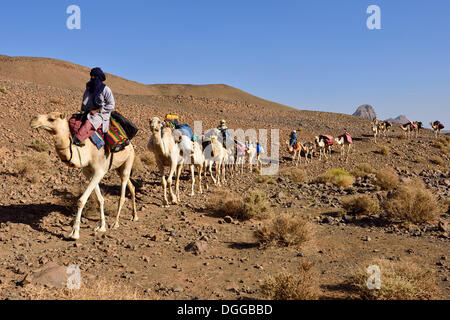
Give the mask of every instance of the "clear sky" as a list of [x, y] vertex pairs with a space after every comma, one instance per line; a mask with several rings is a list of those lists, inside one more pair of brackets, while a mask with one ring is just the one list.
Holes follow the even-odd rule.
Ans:
[[[0, 54], [57, 58], [90, 67], [101, 66], [106, 72], [144, 83], [186, 83], [197, 84], [224, 83], [264, 98], [301, 109], [319, 110], [351, 114], [361, 104], [372, 104], [380, 119], [405, 114], [412, 120], [430, 121], [440, 119], [450, 128], [450, 0], [313, 0], [141, 0], [115, 1], [98, 0], [44, 1], [2, 0], [0, 11]], [[69, 30], [66, 26], [67, 15], [66, 8], [73, 3], [81, 8], [81, 30]], [[369, 16], [366, 12], [368, 5], [378, 5], [381, 9], [381, 30], [369, 30], [365, 23]]]

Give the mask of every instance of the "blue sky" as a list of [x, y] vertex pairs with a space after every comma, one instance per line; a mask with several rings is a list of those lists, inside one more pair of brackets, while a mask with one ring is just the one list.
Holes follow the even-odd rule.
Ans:
[[[107, 72], [147, 84], [156, 83], [228, 84], [264, 98], [301, 109], [352, 113], [360, 104], [372, 104], [381, 119], [405, 113], [411, 120], [433, 121], [439, 119], [450, 126], [450, 0], [370, 0], [292, 0], [287, 1], [243, 0], [195, 0], [187, 1], [163, 0], [95, 1], [76, 0], [43, 1], [3, 0], [0, 15], [1, 34], [0, 54], [57, 58], [90, 67], [100, 66]], [[81, 30], [67, 30], [66, 25], [66, 9], [71, 3], [81, 7]], [[373, 4], [381, 8], [381, 30], [368, 30], [366, 26], [367, 7]]]

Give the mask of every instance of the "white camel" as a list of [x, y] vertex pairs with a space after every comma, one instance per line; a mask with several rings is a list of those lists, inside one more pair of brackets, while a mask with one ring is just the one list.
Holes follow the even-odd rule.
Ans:
[[[223, 147], [222, 143], [218, 140], [217, 135], [213, 134], [210, 138], [210, 142], [204, 151], [205, 153], [205, 178], [206, 176], [206, 170], [208, 170], [212, 179], [214, 184], [220, 186], [222, 185], [221, 180], [222, 175], [222, 181], [226, 183], [225, 176], [225, 161], [228, 154], [227, 150]], [[216, 176], [214, 177], [212, 170], [213, 163], [215, 164]]]
[[340, 146], [340, 151], [341, 157], [342, 159], [345, 155], [345, 148], [347, 145], [347, 155], [345, 158], [345, 162], [348, 162], [348, 158], [351, 150], [352, 144], [351, 136], [350, 138], [349, 139], [346, 135], [350, 136], [349, 134], [344, 134], [336, 138], [335, 139], [335, 140], [338, 146]]
[[96, 146], [87, 138], [85, 145], [81, 147], [74, 145], [70, 133], [68, 121], [64, 113], [52, 112], [48, 114], [38, 115], [30, 122], [31, 128], [36, 129], [40, 128], [44, 129], [53, 135], [57, 154], [62, 161], [71, 167], [78, 168], [83, 168], [83, 172], [87, 179], [90, 180], [86, 189], [78, 201], [78, 206], [75, 221], [71, 232], [67, 237], [74, 240], [80, 239], [80, 228], [82, 211], [93, 190], [96, 194], [100, 209], [100, 225], [94, 231], [106, 232], [106, 224], [104, 212], [104, 199], [100, 190], [99, 183], [107, 172], [111, 170], [117, 170], [121, 180], [121, 194], [115, 221], [111, 227], [115, 229], [119, 227], [119, 218], [121, 210], [125, 201], [125, 193], [127, 186], [130, 191], [133, 205], [133, 221], [138, 221], [135, 200], [135, 188], [130, 180], [130, 176], [135, 156], [134, 147], [130, 144], [121, 151], [116, 153], [110, 153], [102, 149], [98, 150]]
[[[176, 142], [172, 134], [172, 129], [168, 123], [163, 128], [161, 120], [157, 117], [154, 117], [150, 122], [150, 128], [153, 134], [147, 146], [148, 149], [154, 153], [156, 162], [160, 172], [164, 193], [164, 200], [163, 207], [169, 207], [169, 202], [167, 198], [167, 183], [169, 187], [170, 197], [171, 204], [177, 204], [180, 199], [179, 190], [179, 183], [181, 171], [185, 160], [181, 154], [179, 146]], [[173, 192], [172, 187], [172, 178], [175, 172], [176, 170], [176, 183], [175, 187], [176, 191], [176, 196]], [[169, 167], [169, 174], [166, 182], [165, 175], [165, 167]]]
[[322, 153], [324, 156], [326, 160], [327, 158], [327, 153], [328, 147], [327, 149], [326, 143], [324, 139], [318, 136], [316, 136], [314, 140], [315, 142], [315, 146], [319, 153], [319, 160], [323, 159], [322, 158]]

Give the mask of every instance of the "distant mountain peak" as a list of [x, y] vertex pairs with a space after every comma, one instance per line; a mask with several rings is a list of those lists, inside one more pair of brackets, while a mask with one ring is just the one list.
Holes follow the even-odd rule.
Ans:
[[390, 118], [385, 120], [388, 121], [396, 123], [404, 124], [410, 121], [409, 120], [405, 115], [400, 115], [395, 118]]
[[377, 118], [374, 108], [370, 105], [366, 104], [359, 106], [355, 112], [354, 111], [353, 116], [357, 116], [363, 118], [372, 120]]

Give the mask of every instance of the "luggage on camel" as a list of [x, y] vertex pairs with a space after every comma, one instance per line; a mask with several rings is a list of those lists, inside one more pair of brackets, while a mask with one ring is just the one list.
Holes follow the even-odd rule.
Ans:
[[[129, 144], [129, 140], [124, 130], [115, 118], [112, 115], [110, 118], [110, 124], [107, 132], [104, 135], [101, 125], [96, 131], [94, 130], [90, 133], [89, 138], [98, 149], [101, 149], [105, 144], [110, 152], [118, 152], [124, 149]], [[75, 113], [69, 120], [69, 127], [72, 137], [76, 136], [75, 135], [87, 119], [87, 113]]]
[[128, 119], [118, 112], [114, 110], [111, 114], [111, 115], [121, 126], [125, 132], [128, 139], [131, 140], [134, 138], [138, 131], [138, 128]]
[[340, 137], [344, 137], [345, 142], [347, 142], [349, 144], [353, 143], [352, 142], [352, 138], [350, 134], [346, 132], [347, 133], [345, 133]]
[[110, 152], [118, 152], [124, 149], [130, 143], [128, 138], [124, 130], [114, 117], [110, 116], [110, 124], [108, 130], [104, 136], [104, 140]]
[[323, 135], [319, 136], [319, 138], [320, 139], [324, 140], [325, 144], [326, 147], [330, 146], [334, 144], [334, 140], [332, 136], [328, 135]]

